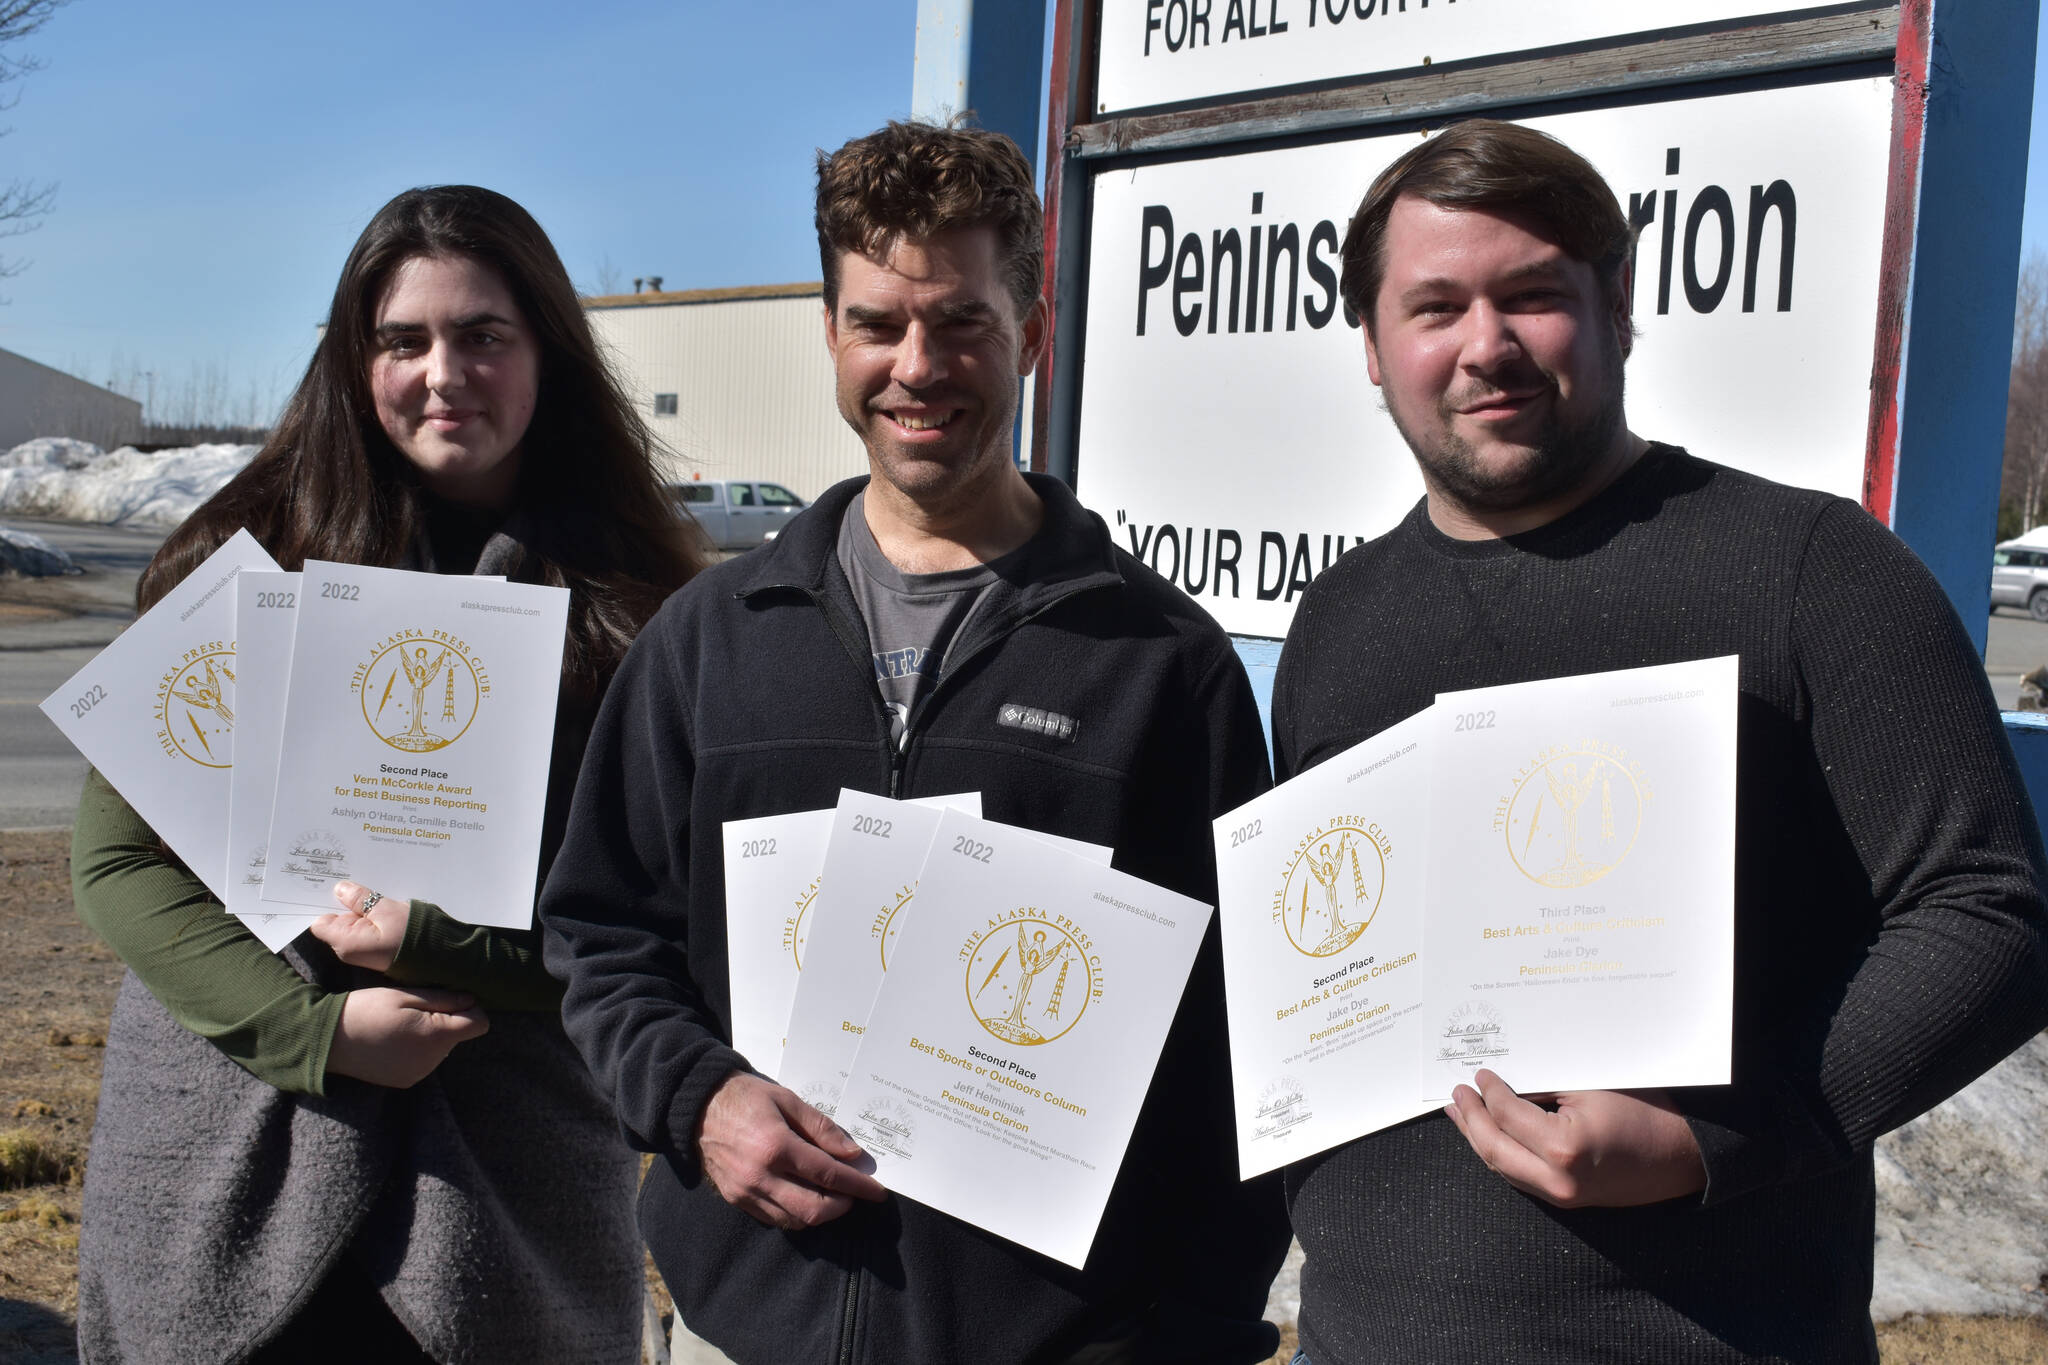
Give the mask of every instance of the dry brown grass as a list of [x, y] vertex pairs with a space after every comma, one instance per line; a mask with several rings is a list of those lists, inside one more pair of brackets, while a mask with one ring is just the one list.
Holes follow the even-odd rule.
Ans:
[[1877, 1327], [1881, 1365], [2048, 1365], [2048, 1323], [2033, 1318], [1963, 1317], [1915, 1315]]
[[[45, 1359], [54, 1322], [27, 1309], [32, 1304], [66, 1316], [75, 1310], [78, 1219], [84, 1159], [96, 1106], [104, 1033], [121, 972], [118, 961], [74, 916], [70, 901], [68, 833], [0, 833], [0, 1114], [13, 1117], [0, 1139], [0, 1227], [0, 1307], [15, 1305], [0, 1324], [0, 1359]], [[31, 1324], [16, 1331], [13, 1319], [22, 1317]]]
[[31, 1198], [11, 1208], [0, 1210], [0, 1223], [31, 1222], [40, 1228], [55, 1229], [63, 1228], [76, 1221], [71, 1214], [54, 1203], [43, 1199]]
[[82, 1179], [82, 1159], [76, 1151], [50, 1143], [36, 1133], [20, 1130], [0, 1132], [0, 1189], [8, 1190], [47, 1185], [71, 1185]]

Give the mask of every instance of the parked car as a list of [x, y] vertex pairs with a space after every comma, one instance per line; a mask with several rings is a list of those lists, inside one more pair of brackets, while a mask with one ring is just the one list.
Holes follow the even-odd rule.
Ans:
[[1990, 600], [1993, 608], [2003, 605], [2025, 608], [2036, 620], [2048, 621], [2048, 546], [2015, 542], [2002, 543], [1994, 549]]
[[713, 546], [722, 551], [747, 550], [775, 537], [790, 518], [807, 506], [803, 499], [779, 484], [754, 480], [695, 480], [670, 486], [671, 494], [703, 531]]

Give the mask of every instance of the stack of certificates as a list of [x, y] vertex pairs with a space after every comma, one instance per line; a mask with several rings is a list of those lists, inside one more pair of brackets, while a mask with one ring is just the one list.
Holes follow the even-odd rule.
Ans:
[[726, 823], [724, 833], [734, 1045], [755, 1066], [838, 1120], [872, 1156], [879, 1179], [895, 1190], [1076, 1267], [1085, 1260], [1212, 911], [1210, 907], [1108, 868], [1112, 851], [979, 819], [977, 794], [902, 803], [846, 790], [835, 809]]
[[564, 589], [310, 561], [302, 573], [283, 573], [246, 532], [238, 533], [43, 704], [43, 709], [202, 882], [274, 950], [293, 939], [316, 915], [334, 912], [333, 885], [345, 877], [390, 896], [426, 898], [469, 923], [524, 928], [531, 918], [568, 599]]
[[1733, 976], [1733, 877], [1737, 659], [1731, 657], [1455, 693], [1215, 822], [1240, 1168], [1247, 1177], [1434, 1109], [1485, 1066], [1523, 1093], [1721, 1084], [1729, 1080]]

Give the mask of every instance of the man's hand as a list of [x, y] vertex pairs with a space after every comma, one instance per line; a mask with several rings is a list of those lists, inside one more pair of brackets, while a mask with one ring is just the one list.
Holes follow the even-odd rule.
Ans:
[[724, 1199], [767, 1225], [790, 1230], [819, 1226], [849, 1212], [854, 1198], [882, 1201], [888, 1192], [878, 1181], [849, 1164], [866, 1155], [831, 1119], [783, 1087], [742, 1071], [728, 1075], [707, 1105], [696, 1136], [705, 1172]]
[[1663, 1091], [1603, 1091], [1567, 1092], [1545, 1097], [1556, 1106], [1554, 1112], [1515, 1094], [1495, 1073], [1480, 1069], [1475, 1078], [1479, 1087], [1457, 1086], [1446, 1112], [1484, 1163], [1519, 1190], [1561, 1207], [1622, 1207], [1654, 1203], [1698, 1192], [1706, 1186], [1706, 1172], [1697, 1144], [1684, 1118]]
[[344, 913], [321, 916], [313, 921], [309, 930], [330, 947], [342, 963], [387, 973], [404, 938], [410, 911], [410, 901], [390, 899], [350, 881], [341, 881], [334, 886], [332, 896], [343, 907]]
[[446, 990], [379, 987], [347, 992], [329, 1053], [326, 1071], [393, 1088], [410, 1088], [431, 1073], [456, 1045], [488, 1031], [488, 1020], [469, 995]]

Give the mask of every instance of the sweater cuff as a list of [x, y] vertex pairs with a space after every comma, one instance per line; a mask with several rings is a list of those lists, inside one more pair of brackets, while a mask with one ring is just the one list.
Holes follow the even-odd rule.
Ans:
[[325, 1092], [326, 1070], [335, 1035], [347, 997], [347, 992], [320, 993], [312, 1003], [307, 1013], [303, 1046], [295, 1050], [303, 1071], [292, 1082], [279, 1087], [314, 1096], [323, 1096]]
[[453, 919], [431, 903], [414, 899], [409, 901], [409, 911], [401, 942], [385, 975], [395, 982], [408, 985], [431, 984], [437, 962], [443, 961], [449, 952], [458, 927]]
[[415, 986], [433, 986], [469, 992], [485, 1009], [558, 1014], [563, 986], [546, 973], [535, 931], [494, 929], [458, 921], [432, 903], [412, 900], [403, 938], [385, 975], [394, 982]]
[[1698, 1200], [1701, 1207], [1713, 1207], [1783, 1180], [1784, 1160], [1779, 1143], [1770, 1137], [1760, 1106], [1734, 1086], [1689, 1088], [1670, 1092], [1698, 1144], [1708, 1181]]
[[698, 1135], [704, 1113], [712, 1097], [733, 1073], [751, 1071], [745, 1057], [729, 1047], [718, 1045], [698, 1059], [685, 1074], [667, 1109], [669, 1149], [688, 1162], [701, 1163]]

